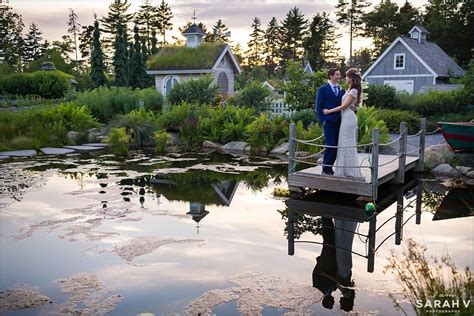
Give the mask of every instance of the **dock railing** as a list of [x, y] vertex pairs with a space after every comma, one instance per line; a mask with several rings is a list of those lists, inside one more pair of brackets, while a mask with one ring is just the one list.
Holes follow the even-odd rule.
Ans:
[[[386, 143], [380, 143], [380, 133], [378, 128], [372, 129], [372, 141], [369, 143], [356, 145], [347, 147], [326, 145], [322, 143], [324, 135], [311, 140], [298, 139], [296, 133], [296, 123], [290, 123], [289, 131], [288, 176], [296, 171], [296, 167], [297, 163], [301, 163], [315, 166], [332, 167], [335, 165], [327, 165], [309, 160], [304, 160], [317, 158], [322, 156], [326, 148], [368, 148], [369, 156], [368, 155], [369, 165], [363, 165], [364, 160], [360, 162], [359, 166], [335, 166], [337, 168], [357, 168], [361, 169], [366, 168], [370, 169], [371, 193], [374, 202], [377, 198], [379, 168], [392, 163], [398, 159], [398, 168], [394, 182], [400, 184], [404, 183], [406, 161], [406, 157], [417, 153], [418, 157], [414, 170], [416, 172], [423, 172], [424, 166], [424, 154], [426, 127], [426, 118], [421, 118], [419, 132], [413, 135], [408, 135], [408, 130], [405, 122], [400, 122], [400, 136], [391, 141]], [[379, 165], [379, 156], [380, 148], [389, 146], [398, 143], [398, 148], [396, 156], [389, 161]], [[298, 151], [298, 144], [313, 146], [323, 149], [315, 153], [305, 156], [297, 155]], [[407, 148], [408, 138], [419, 137], [419, 142], [417, 148], [407, 153]], [[431, 133], [439, 131], [437, 130]]]

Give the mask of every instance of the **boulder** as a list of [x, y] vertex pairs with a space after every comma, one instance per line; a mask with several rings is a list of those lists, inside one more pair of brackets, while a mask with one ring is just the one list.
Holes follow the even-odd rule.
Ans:
[[270, 151], [270, 154], [283, 155], [287, 153], [289, 149], [289, 143], [287, 142], [283, 142], [285, 143], [280, 144]]
[[439, 177], [454, 177], [459, 176], [459, 172], [451, 166], [448, 164], [441, 164], [439, 165], [433, 169], [431, 171], [432, 174]]
[[432, 169], [441, 164], [446, 164], [450, 162], [454, 156], [454, 154], [446, 143], [434, 145], [428, 147], [425, 151], [425, 157], [424, 162], [426, 170]]
[[222, 146], [223, 145], [215, 142], [209, 141], [204, 141], [203, 144], [203, 148], [214, 149], [220, 149]]
[[36, 156], [37, 153], [36, 150], [15, 150], [17, 151], [12, 151], [0, 152], [0, 156], [13, 157], [31, 157]]
[[251, 147], [248, 143], [239, 141], [232, 141], [234, 142], [230, 142], [221, 147], [222, 151], [239, 152], [249, 152], [251, 148]]
[[70, 144], [77, 145], [81, 136], [81, 133], [73, 131], [69, 131], [67, 134], [67, 138]]
[[474, 178], [474, 170], [472, 170], [470, 171], [465, 175], [469, 178]]
[[469, 171], [473, 170], [471, 169], [473, 168], [462, 166], [456, 166], [455, 168], [459, 173], [463, 175], [467, 175]]
[[92, 128], [87, 131], [88, 136], [88, 141], [91, 143], [99, 142], [101, 141], [100, 137], [104, 137], [106, 134], [106, 132], [97, 128]]

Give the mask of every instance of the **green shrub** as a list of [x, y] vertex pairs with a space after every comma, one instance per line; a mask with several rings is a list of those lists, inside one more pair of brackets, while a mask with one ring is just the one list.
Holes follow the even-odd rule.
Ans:
[[293, 112], [288, 119], [295, 122], [302, 121], [304, 127], [307, 127], [313, 124], [318, 122], [318, 118], [315, 109], [311, 109], [305, 109]]
[[[323, 133], [322, 127], [319, 126], [319, 124], [314, 124], [309, 126], [305, 130], [303, 121], [299, 120], [296, 124], [296, 134], [298, 139], [305, 140], [312, 140], [320, 137]], [[297, 151], [304, 151], [314, 153], [321, 151], [324, 148], [315, 145], [317, 144], [324, 144], [324, 139], [322, 138], [319, 140], [314, 142], [314, 145], [300, 144], [297, 145]]]
[[129, 144], [131, 139], [127, 132], [125, 128], [112, 128], [109, 133], [109, 138], [110, 148], [111, 152], [117, 155], [119, 155], [124, 156], [128, 154], [129, 146]]
[[167, 132], [163, 130], [161, 131], [159, 131], [155, 132], [154, 136], [155, 144], [155, 148], [158, 153], [162, 153], [165, 151], [168, 139], [169, 139], [169, 136]]
[[368, 88], [364, 91], [368, 95], [367, 100], [364, 100], [364, 105], [371, 106], [379, 108], [390, 109], [395, 109], [399, 107], [397, 96], [396, 89], [388, 85], [369, 84]]
[[420, 119], [418, 114], [414, 112], [400, 110], [382, 109], [377, 109], [374, 114], [376, 119], [381, 120], [384, 122], [390, 132], [395, 133], [399, 133], [400, 129], [400, 122], [406, 122], [410, 134], [414, 134], [418, 132], [420, 128]]
[[452, 113], [440, 115], [436, 115], [428, 117], [427, 120], [427, 131], [430, 132], [436, 130], [438, 127], [438, 122], [468, 122], [472, 120], [474, 120], [474, 110], [473, 110], [466, 113]]
[[188, 103], [182, 103], [182, 104], [174, 106], [170, 108], [165, 110], [159, 118], [158, 120], [160, 128], [165, 129], [170, 132], [177, 132], [184, 121], [194, 110], [194, 106]]
[[127, 87], [100, 87], [93, 90], [78, 94], [75, 100], [76, 104], [84, 105], [89, 108], [93, 115], [98, 118], [100, 122], [107, 122], [117, 115], [125, 114], [138, 109], [143, 105], [144, 109], [156, 111], [161, 111], [163, 104], [163, 99], [160, 93], [158, 93], [154, 88], [141, 89], [134, 89]]
[[[362, 107], [357, 110], [358, 124], [358, 144], [366, 144], [372, 142], [372, 129], [377, 128], [379, 129], [379, 137], [380, 143], [384, 143], [390, 140], [388, 129], [384, 122], [376, 117], [377, 108], [371, 107]], [[365, 148], [368, 149], [368, 147]]]
[[212, 83], [212, 76], [204, 76], [197, 79], [191, 79], [175, 84], [167, 96], [167, 102], [172, 105], [180, 104], [184, 102], [200, 104], [204, 104], [211, 105], [216, 104], [216, 100], [218, 93], [219, 86]]
[[22, 95], [20, 96], [34, 95], [49, 99], [60, 98], [64, 96], [71, 87], [69, 80], [72, 76], [66, 74], [60, 71], [37, 71], [32, 73], [16, 73], [0, 77], [0, 86], [3, 93], [14, 95]]
[[154, 112], [143, 109], [134, 110], [124, 115], [118, 117], [110, 123], [110, 127], [117, 128], [126, 128], [127, 133], [130, 137], [130, 143], [138, 148], [149, 147], [154, 144], [154, 134], [158, 127], [158, 119]]
[[406, 93], [401, 93], [397, 94], [399, 104], [399, 108], [416, 112], [422, 116], [441, 115], [451, 113], [464, 113], [468, 111], [467, 107], [469, 103], [469, 93], [467, 89], [462, 90], [442, 91], [431, 91], [421, 94], [410, 95]]
[[238, 90], [235, 96], [235, 100], [236, 104], [242, 107], [248, 107], [253, 108], [259, 111], [264, 111], [268, 107], [269, 103], [266, 98], [270, 96], [270, 92], [267, 88], [263, 87], [261, 82], [253, 81], [248, 84], [242, 90]]
[[273, 121], [266, 115], [262, 113], [254, 120], [247, 126], [246, 131], [248, 135], [248, 139], [247, 142], [252, 146], [252, 150], [258, 150], [264, 147], [269, 150], [271, 149], [278, 140], [275, 140], [275, 136], [277, 131], [277, 128]]

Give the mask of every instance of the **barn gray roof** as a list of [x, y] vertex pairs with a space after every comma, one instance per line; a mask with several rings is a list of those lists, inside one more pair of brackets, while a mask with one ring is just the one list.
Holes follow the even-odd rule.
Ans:
[[419, 25], [415, 25], [412, 29], [413, 31], [413, 28], [417, 28], [422, 32], [429, 33], [423, 26]]
[[426, 63], [438, 76], [443, 77], [460, 77], [464, 75], [464, 70], [435, 43], [426, 41], [426, 44], [420, 44], [417, 39], [413, 39], [406, 37], [400, 37], [419, 57], [423, 59]]

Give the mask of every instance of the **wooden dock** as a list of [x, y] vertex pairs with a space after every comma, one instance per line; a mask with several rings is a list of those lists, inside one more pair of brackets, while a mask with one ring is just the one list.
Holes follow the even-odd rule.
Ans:
[[[373, 201], [377, 200], [378, 188], [383, 184], [390, 182], [400, 184], [404, 184], [405, 173], [412, 170], [418, 172], [423, 172], [424, 164], [424, 150], [426, 127], [426, 119], [422, 118], [420, 124], [420, 131], [414, 135], [408, 135], [406, 124], [405, 122], [400, 123], [400, 137], [386, 144], [379, 143], [379, 129], [372, 129], [372, 142], [368, 144], [356, 145], [359, 147], [365, 147], [370, 149], [370, 153], [359, 153], [359, 166], [347, 166], [350, 168], [359, 168], [364, 178], [355, 178], [331, 176], [322, 174], [322, 166], [308, 161], [304, 161], [304, 157], [296, 157], [296, 144], [301, 143], [322, 148], [332, 147], [319, 144], [312, 143], [320, 138], [313, 140], [300, 140], [296, 138], [296, 128], [294, 123], [290, 124], [288, 176], [288, 183], [290, 191], [300, 193], [305, 192], [306, 189], [316, 189], [358, 195], [372, 198]], [[398, 155], [387, 155], [379, 154], [379, 148], [383, 146], [388, 146], [398, 143]], [[407, 137], [419, 137], [419, 146], [414, 152], [407, 152]], [[314, 166], [296, 171], [296, 163], [310, 164]], [[306, 157], [310, 157], [315, 155], [311, 155]]]

